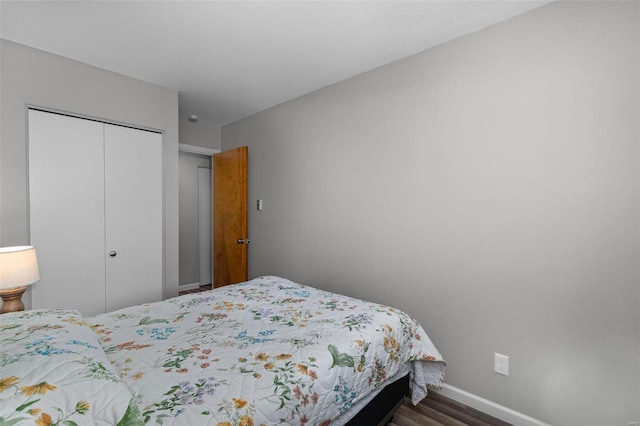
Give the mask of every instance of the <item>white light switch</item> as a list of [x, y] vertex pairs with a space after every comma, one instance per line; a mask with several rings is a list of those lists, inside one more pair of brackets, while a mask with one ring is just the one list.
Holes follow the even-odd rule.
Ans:
[[262, 209], [263, 211], [263, 201], [262, 199], [258, 199], [257, 202], [257, 210], [261, 211]]

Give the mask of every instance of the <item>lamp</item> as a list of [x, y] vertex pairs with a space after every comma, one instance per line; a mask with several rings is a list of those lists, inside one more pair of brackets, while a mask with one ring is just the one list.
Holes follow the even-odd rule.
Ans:
[[21, 311], [25, 309], [21, 299], [22, 295], [25, 291], [27, 286], [31, 285], [40, 279], [35, 248], [31, 246], [17, 246], [0, 248], [0, 295], [3, 299], [3, 303], [0, 309], [0, 314], [8, 312]]

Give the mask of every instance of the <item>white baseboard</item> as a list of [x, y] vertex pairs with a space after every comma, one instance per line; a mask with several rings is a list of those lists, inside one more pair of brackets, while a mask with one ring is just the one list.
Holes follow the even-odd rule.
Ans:
[[184, 291], [197, 289], [200, 287], [200, 283], [198, 282], [194, 283], [187, 284], [181, 285], [179, 285], [178, 290], [179, 292]]
[[550, 426], [550, 425], [531, 417], [478, 396], [444, 383], [442, 388], [436, 392], [451, 399], [501, 420], [519, 426]]

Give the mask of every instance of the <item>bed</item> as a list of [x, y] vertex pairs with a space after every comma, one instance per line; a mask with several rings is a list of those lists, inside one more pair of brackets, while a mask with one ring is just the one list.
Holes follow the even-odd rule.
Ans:
[[268, 276], [206, 292], [182, 296], [160, 302], [135, 306], [84, 319], [76, 310], [34, 310], [0, 316], [0, 424], [11, 425], [26, 422], [42, 425], [56, 424], [137, 425], [145, 424], [230, 426], [235, 425], [374, 425], [388, 420], [388, 413], [408, 388], [414, 404], [426, 396], [428, 388], [442, 385], [445, 363], [421, 325], [399, 310], [298, 284], [279, 277]]

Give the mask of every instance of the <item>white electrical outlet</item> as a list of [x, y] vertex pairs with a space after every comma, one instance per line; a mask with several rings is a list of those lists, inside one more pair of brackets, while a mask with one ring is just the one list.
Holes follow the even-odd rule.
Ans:
[[509, 357], [498, 353], [494, 353], [494, 371], [499, 374], [506, 376], [510, 375], [509, 374]]

